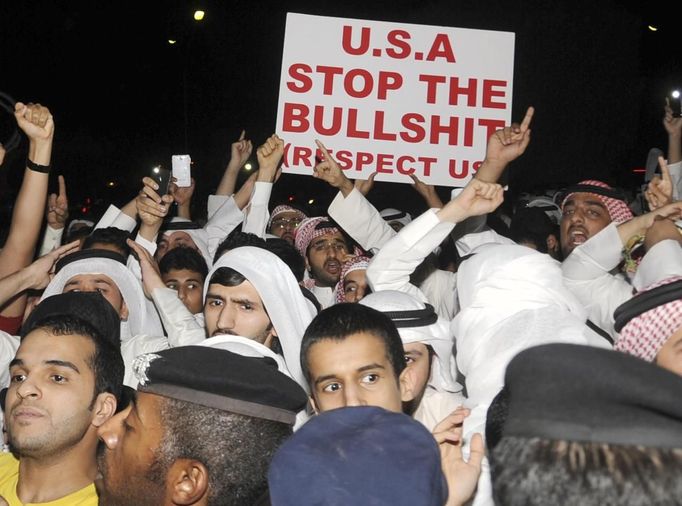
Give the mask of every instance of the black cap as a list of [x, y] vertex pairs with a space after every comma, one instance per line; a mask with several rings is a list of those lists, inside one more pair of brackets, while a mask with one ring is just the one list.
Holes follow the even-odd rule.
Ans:
[[116, 347], [120, 347], [120, 318], [109, 302], [98, 292], [77, 292], [73, 291], [48, 297], [41, 301], [30, 314], [21, 328], [21, 336], [23, 337], [33, 330], [40, 321], [49, 316], [69, 315], [79, 318], [88, 322]]
[[278, 370], [276, 362], [272, 358], [247, 357], [224, 350], [203, 346], [184, 346], [138, 356], [133, 366], [139, 384], [137, 390], [244, 415], [290, 424], [294, 424], [297, 413], [306, 407], [307, 394], [295, 381]]
[[647, 446], [657, 448], [682, 448], [682, 377], [649, 362], [617, 351], [572, 344], [555, 343], [533, 347], [519, 353], [508, 365], [504, 383], [508, 391], [508, 415], [503, 432], [504, 436], [537, 437], [545, 439]]

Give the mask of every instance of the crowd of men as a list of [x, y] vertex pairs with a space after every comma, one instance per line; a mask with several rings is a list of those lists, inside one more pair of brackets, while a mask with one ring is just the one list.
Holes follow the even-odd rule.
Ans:
[[497, 181], [529, 145], [533, 112], [489, 137], [485, 160], [472, 180], [443, 203], [434, 187], [412, 179], [428, 210], [416, 218], [395, 207], [377, 210], [368, 196], [374, 181], [350, 181], [322, 142], [313, 175], [339, 190], [324, 216], [310, 216], [290, 203], [271, 202], [271, 191], [280, 176], [285, 141], [275, 134], [257, 148], [258, 170], [237, 190], [237, 174], [254, 149], [244, 133], [232, 144], [230, 161], [204, 216], [190, 216], [193, 187], [171, 184], [166, 194], [152, 178], [144, 178], [139, 193], [120, 209], [112, 204], [97, 222], [69, 219], [65, 179], [59, 176], [60, 193], [47, 195], [55, 124], [47, 106], [17, 102], [14, 117], [28, 140], [26, 167], [0, 257], [0, 379], [4, 448], [0, 456], [0, 503], [63, 505], [547, 505], [682, 505], [682, 299], [682, 122], [666, 107], [663, 122], [670, 150], [644, 192], [648, 209], [636, 212], [620, 190], [598, 180], [584, 180], [554, 195], [540, 195], [517, 202], [510, 217], [500, 213], [506, 190]]

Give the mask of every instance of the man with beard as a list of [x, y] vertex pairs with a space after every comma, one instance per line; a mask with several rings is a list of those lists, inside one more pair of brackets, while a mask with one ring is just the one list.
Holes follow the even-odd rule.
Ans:
[[[41, 503], [56, 506], [82, 506], [99, 504], [93, 483], [96, 476], [97, 429], [115, 413], [121, 395], [124, 369], [123, 361], [115, 342], [118, 337], [117, 314], [99, 294], [60, 294], [38, 306], [22, 329], [22, 341], [10, 366], [11, 382], [7, 391], [5, 403], [5, 421], [8, 442], [12, 453], [0, 453], [0, 495], [11, 504]], [[75, 297], [79, 310], [73, 310]], [[109, 311], [108, 319], [101, 316]], [[94, 324], [105, 329], [97, 330]]]
[[295, 246], [299, 252], [305, 259], [309, 279], [304, 281], [305, 287], [312, 291], [324, 309], [335, 303], [333, 289], [340, 279], [342, 263], [350, 253], [349, 241], [338, 226], [326, 217], [313, 217], [303, 220], [297, 230], [295, 237]]
[[187, 346], [139, 356], [135, 368], [139, 381], [135, 399], [129, 406], [100, 428], [99, 437], [105, 445], [98, 461], [102, 478], [97, 484], [101, 505], [156, 505], [165, 504], [250, 506], [267, 492], [267, 471], [274, 452], [290, 434], [297, 414], [306, 404], [306, 392], [290, 378], [278, 370], [274, 360], [268, 358], [246, 357], [229, 351], [202, 346]]
[[301, 223], [307, 216], [300, 210], [290, 205], [283, 204], [275, 207], [272, 212], [268, 224], [267, 232], [272, 235], [276, 236], [285, 240], [294, 245], [294, 239], [296, 231]]

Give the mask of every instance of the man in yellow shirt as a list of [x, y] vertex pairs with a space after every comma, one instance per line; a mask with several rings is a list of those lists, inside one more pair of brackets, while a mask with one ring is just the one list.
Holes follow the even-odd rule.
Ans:
[[0, 496], [11, 506], [30, 504], [81, 506], [98, 505], [98, 499], [93, 483], [96, 477], [97, 429], [115, 413], [122, 391], [124, 366], [119, 347], [120, 334], [114, 310], [100, 294], [76, 292], [52, 296], [40, 303], [23, 326], [21, 343], [10, 365], [10, 383], [4, 404], [7, 439], [11, 453], [0, 453]]

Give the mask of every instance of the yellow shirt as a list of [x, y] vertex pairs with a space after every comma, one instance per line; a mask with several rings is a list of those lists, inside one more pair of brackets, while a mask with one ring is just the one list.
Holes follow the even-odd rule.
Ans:
[[19, 461], [10, 453], [0, 453], [0, 496], [11, 506], [27, 506], [30, 504], [39, 504], [45, 506], [98, 506], [98, 497], [93, 483], [73, 493], [54, 501], [39, 503], [23, 503], [17, 496], [16, 492], [19, 475]]

